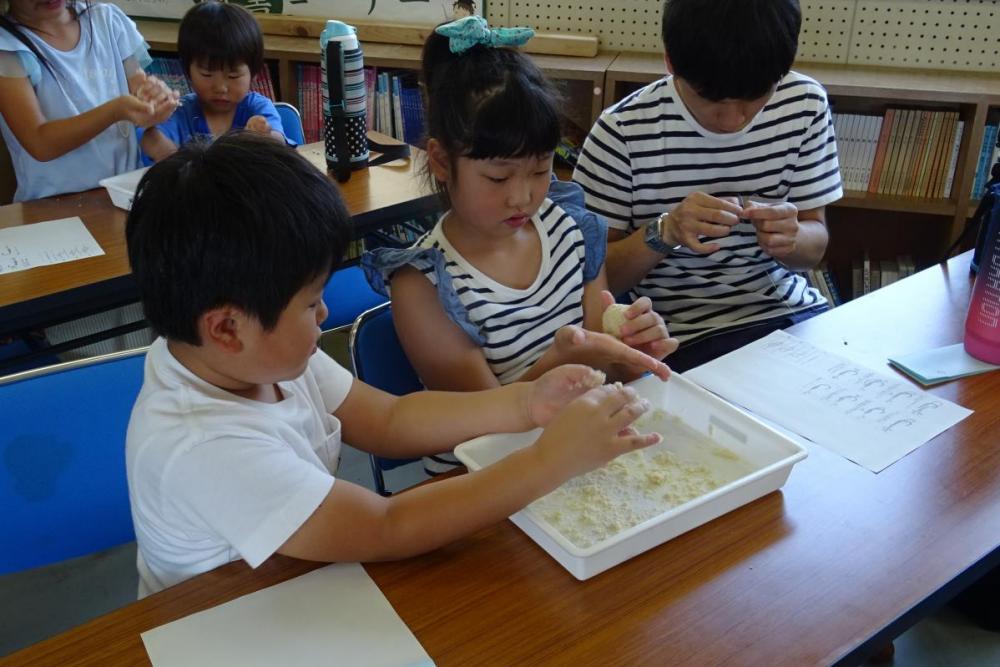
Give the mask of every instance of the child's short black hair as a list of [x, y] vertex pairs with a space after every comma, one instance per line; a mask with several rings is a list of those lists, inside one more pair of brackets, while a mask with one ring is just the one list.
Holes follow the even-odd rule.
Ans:
[[224, 134], [212, 144], [192, 142], [149, 169], [140, 182], [126, 225], [128, 256], [142, 298], [146, 318], [156, 332], [170, 339], [199, 346], [198, 318], [211, 309], [230, 304], [257, 318], [265, 330], [272, 329], [294, 295], [309, 283], [332, 272], [340, 262], [349, 236], [349, 216], [331, 179], [288, 146], [248, 132]]
[[422, 81], [424, 86], [427, 135], [441, 143], [451, 159], [463, 157], [474, 159], [534, 157], [553, 152], [562, 136], [559, 110], [560, 95], [539, 69], [527, 56], [512, 48], [496, 48], [477, 45], [460, 54], [451, 53], [448, 38], [433, 31], [425, 42], [422, 59]]
[[726, 99], [752, 100], [762, 98], [790, 70], [796, 54], [801, 23], [801, 13], [798, 0], [665, 0], [662, 25], [662, 38], [674, 74], [692, 86], [700, 96], [715, 101]]
[[210, 0], [195, 5], [188, 10], [179, 26], [177, 50], [185, 75], [189, 75], [191, 65], [202, 64], [211, 69], [233, 68], [246, 63], [253, 77], [264, 68], [263, 49], [263, 40], [259, 25], [252, 14], [239, 5]]

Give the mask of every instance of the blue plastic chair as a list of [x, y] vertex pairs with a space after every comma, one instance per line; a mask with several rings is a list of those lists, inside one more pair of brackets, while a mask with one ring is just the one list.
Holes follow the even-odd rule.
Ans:
[[300, 113], [296, 107], [286, 102], [275, 102], [275, 106], [282, 123], [283, 130], [286, 137], [297, 144], [300, 145], [305, 143], [304, 131]]
[[142, 384], [145, 348], [29, 371], [0, 378], [0, 425], [0, 522], [4, 547], [0, 551], [0, 574], [24, 570], [95, 552], [134, 540], [125, 468], [125, 436], [132, 407]]
[[[385, 303], [360, 314], [352, 326], [349, 342], [349, 349], [356, 377], [370, 385], [398, 396], [423, 390], [423, 385], [407, 358], [398, 339], [392, 319], [391, 304]], [[419, 459], [392, 459], [370, 454], [370, 462], [376, 490], [380, 495], [387, 496], [392, 494], [386, 489], [383, 472], [412, 462]]]
[[349, 328], [362, 313], [388, 301], [386, 297], [374, 291], [370, 286], [360, 266], [355, 265], [344, 268], [334, 272], [324, 289], [323, 299], [329, 310], [329, 314], [320, 327], [323, 331], [343, 329]]

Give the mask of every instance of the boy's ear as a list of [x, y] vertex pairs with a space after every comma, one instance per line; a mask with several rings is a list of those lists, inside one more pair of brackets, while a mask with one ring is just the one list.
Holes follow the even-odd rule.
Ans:
[[429, 138], [426, 144], [426, 150], [428, 158], [428, 165], [435, 180], [445, 183], [449, 182], [450, 170], [450, 162], [447, 153], [439, 141], [433, 138]]
[[673, 69], [671, 61], [668, 53], [664, 52], [664, 60], [667, 74], [673, 74]]
[[208, 345], [229, 353], [240, 353], [244, 348], [243, 337], [251, 323], [250, 318], [241, 310], [232, 306], [222, 306], [205, 312], [199, 318], [198, 325], [200, 337], [203, 345]]

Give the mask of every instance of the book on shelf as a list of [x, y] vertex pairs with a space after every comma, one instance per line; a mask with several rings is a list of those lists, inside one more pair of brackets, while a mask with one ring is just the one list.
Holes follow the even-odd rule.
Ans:
[[307, 144], [322, 140], [323, 134], [323, 119], [321, 85], [321, 70], [319, 65], [307, 64], [299, 64], [295, 67], [298, 84], [298, 96], [297, 103], [302, 119], [304, 136]]
[[935, 148], [935, 155], [930, 178], [926, 191], [926, 196], [936, 198], [942, 196], [944, 179], [943, 173], [946, 167], [949, 140], [955, 129], [955, 122], [958, 114], [954, 112], [946, 112], [942, 117], [941, 128]]
[[[964, 125], [958, 118], [958, 112], [897, 108], [887, 108], [884, 116], [853, 114], [833, 114], [834, 126], [837, 136], [842, 179], [846, 190], [876, 194], [922, 198], [944, 198], [950, 196], [950, 184], [954, 176]], [[996, 145], [996, 133], [992, 132], [983, 142]], [[983, 160], [987, 159], [984, 145]]]
[[806, 272], [806, 277], [811, 286], [817, 289], [827, 302], [830, 308], [840, 305], [841, 301], [832, 278], [824, 261]]
[[[862, 257], [857, 257], [852, 260], [851, 269], [852, 284], [851, 289], [852, 298], [856, 298], [892, 284], [915, 273], [916, 269], [912, 256], [905, 254], [893, 258], [871, 259], [867, 250]], [[835, 284], [832, 280], [827, 283], [834, 292], [833, 299], [835, 303], [840, 303], [840, 296], [835, 292], [836, 288]], [[822, 273], [828, 274], [824, 266]]]
[[889, 186], [887, 194], [894, 196], [901, 195], [907, 167], [912, 154], [914, 141], [920, 120], [920, 110], [905, 110], [904, 115], [905, 122], [899, 138], [900, 143], [896, 158], [891, 167]]
[[990, 178], [992, 165], [996, 163], [1000, 148], [997, 141], [998, 125], [986, 125], [983, 141], [978, 160], [973, 188], [973, 199], [980, 199], [985, 192], [985, 186]]
[[964, 129], [964, 121], [956, 120], [956, 128], [953, 139], [950, 156], [944, 176], [944, 188], [942, 196], [946, 198], [951, 196], [952, 189], [958, 158], [960, 152], [961, 140]]
[[819, 267], [822, 279], [831, 297], [831, 307], [842, 304], [843, 300], [841, 293], [837, 286], [834, 276], [827, 263], [825, 261], [820, 263]]
[[[192, 92], [189, 82], [178, 58], [172, 57], [159, 56], [153, 58], [146, 70], [150, 74], [159, 78], [170, 88], [176, 91], [181, 95], [186, 95]], [[277, 99], [271, 76], [270, 67], [265, 64], [264, 68], [251, 80], [250, 90], [262, 94], [273, 101]]]
[[886, 158], [886, 151], [889, 134], [893, 126], [896, 109], [888, 108], [883, 119], [877, 143], [874, 161], [871, 171], [871, 175], [868, 183], [867, 192], [871, 193], [875, 193], [879, 192], [879, 181], [881, 176], [882, 168]]
[[910, 113], [907, 109], [897, 109], [893, 120], [893, 124], [887, 140], [886, 155], [879, 181], [878, 194], [889, 194], [891, 190], [893, 173], [899, 157], [900, 149], [903, 143], [901, 136], [904, 132]]

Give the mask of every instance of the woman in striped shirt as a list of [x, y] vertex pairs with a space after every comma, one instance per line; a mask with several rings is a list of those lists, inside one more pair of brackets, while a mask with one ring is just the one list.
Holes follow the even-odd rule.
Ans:
[[[366, 256], [364, 264], [375, 287], [383, 290], [390, 279], [395, 324], [405, 351], [428, 389], [476, 390], [536, 377], [548, 369], [567, 362], [586, 363], [607, 372], [612, 379], [628, 380], [650, 371], [666, 379], [669, 371], [660, 360], [677, 346], [647, 298], [632, 304], [622, 342], [600, 332], [603, 309], [613, 301], [607, 290], [603, 266], [607, 231], [602, 219], [584, 210], [582, 192], [575, 184], [551, 181], [553, 151], [561, 135], [556, 94], [535, 65], [517, 50], [501, 47], [524, 33], [489, 29], [479, 16], [440, 26], [427, 40], [423, 57], [429, 169], [449, 208], [434, 229], [407, 251], [382, 251]], [[455, 35], [470, 45], [463, 49]]]

